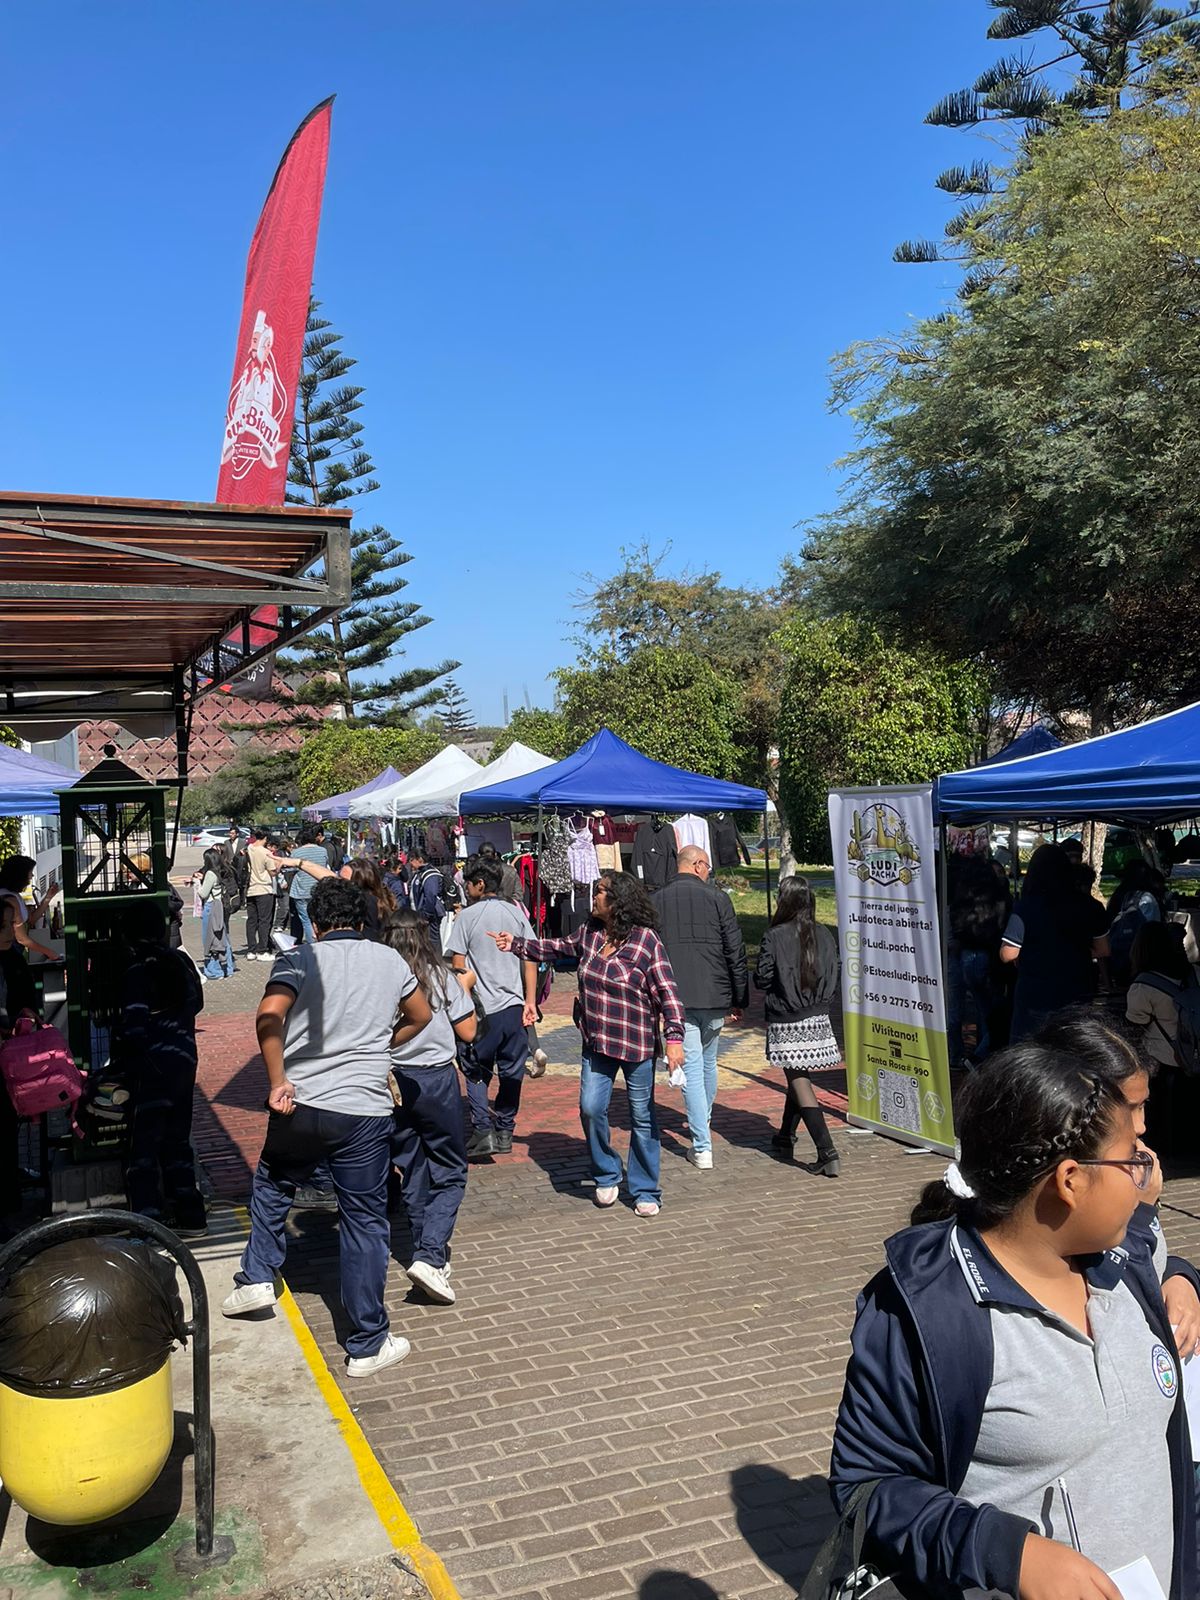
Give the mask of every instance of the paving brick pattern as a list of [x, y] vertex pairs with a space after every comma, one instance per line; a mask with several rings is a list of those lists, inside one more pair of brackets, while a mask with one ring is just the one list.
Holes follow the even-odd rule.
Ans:
[[[902, 1223], [920, 1185], [940, 1170], [936, 1160], [836, 1125], [844, 1177], [829, 1182], [772, 1159], [766, 1142], [781, 1104], [780, 1086], [763, 1067], [761, 1031], [731, 1034], [723, 1058], [712, 1173], [699, 1173], [687, 1163], [680, 1097], [664, 1088], [664, 1211], [653, 1221], [639, 1221], [625, 1203], [603, 1214], [592, 1205], [577, 1118], [570, 1031], [558, 1005], [546, 1028], [556, 1067], [527, 1089], [513, 1155], [473, 1170], [455, 1240], [455, 1307], [420, 1302], [397, 1269], [388, 1289], [393, 1325], [413, 1340], [413, 1354], [400, 1367], [344, 1387], [367, 1435], [409, 1509], [466, 1597], [519, 1596], [534, 1600], [779, 1600], [795, 1593], [830, 1522], [825, 1475], [856, 1293], [881, 1262], [881, 1240]], [[249, 1013], [230, 1009], [241, 974], [204, 1020], [196, 1138], [215, 1186], [226, 1195], [244, 1194], [263, 1130], [262, 1080]], [[336, 1283], [336, 1221], [326, 1213], [296, 1213], [288, 1279], [336, 1375], [343, 1371]], [[1200, 1180], [1176, 1181], [1167, 1186], [1162, 1219], [1173, 1248], [1200, 1260]], [[258, 971], [239, 1003], [250, 1006], [265, 974]], [[398, 1219], [393, 1242], [401, 1260], [407, 1240]], [[623, 1122], [623, 1094], [617, 1090], [613, 1123]]]

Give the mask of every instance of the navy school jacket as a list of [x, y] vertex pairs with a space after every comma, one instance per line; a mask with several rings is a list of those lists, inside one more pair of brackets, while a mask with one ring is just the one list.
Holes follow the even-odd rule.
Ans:
[[[991, 1323], [987, 1308], [976, 1303], [950, 1247], [951, 1222], [938, 1222], [905, 1229], [886, 1242], [887, 1264], [859, 1297], [851, 1354], [835, 1431], [830, 1474], [831, 1493], [840, 1514], [858, 1482], [881, 1479], [868, 1504], [868, 1558], [895, 1574], [901, 1592], [950, 1598], [971, 1589], [997, 1590], [1016, 1597], [1023, 1544], [1034, 1524], [986, 1505], [976, 1506], [957, 1497], [974, 1450], [992, 1373]], [[1151, 1206], [1138, 1207], [1122, 1248], [1095, 1258], [1087, 1276], [1107, 1285], [1122, 1272], [1149, 1325], [1170, 1351], [1175, 1347], [1152, 1258], [1157, 1223]], [[1196, 1530], [1191, 1449], [1181, 1381], [1167, 1436], [1174, 1490], [1174, 1566], [1169, 1600], [1194, 1600], [1196, 1589]], [[976, 1233], [958, 1223], [959, 1241], [983, 1264], [991, 1259]], [[1200, 1293], [1200, 1277], [1187, 1262], [1171, 1256], [1164, 1276], [1184, 1275]], [[998, 1280], [996, 1298], [1006, 1292]]]

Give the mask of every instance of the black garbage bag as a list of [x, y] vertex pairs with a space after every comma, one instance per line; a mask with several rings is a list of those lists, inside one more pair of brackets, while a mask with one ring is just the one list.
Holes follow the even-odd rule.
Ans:
[[110, 1236], [65, 1241], [14, 1267], [0, 1287], [0, 1382], [31, 1396], [77, 1398], [108, 1393], [147, 1378], [162, 1365], [176, 1342], [184, 1339], [184, 1313], [173, 1264], [146, 1245]]

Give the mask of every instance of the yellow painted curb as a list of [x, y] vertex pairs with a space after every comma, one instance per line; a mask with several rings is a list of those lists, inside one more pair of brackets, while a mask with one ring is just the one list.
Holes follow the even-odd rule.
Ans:
[[[296, 1301], [285, 1283], [277, 1303], [286, 1317], [318, 1389], [340, 1430], [364, 1491], [394, 1547], [426, 1585], [435, 1600], [461, 1600], [461, 1596], [440, 1557], [423, 1542], [418, 1529], [379, 1462], [334, 1377]], [[249, 1219], [243, 1207], [234, 1208], [245, 1226]]]

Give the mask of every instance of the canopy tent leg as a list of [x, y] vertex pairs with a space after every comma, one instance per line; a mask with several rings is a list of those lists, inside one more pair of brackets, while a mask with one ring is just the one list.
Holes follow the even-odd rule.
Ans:
[[763, 816], [764, 842], [764, 856], [766, 879], [766, 905], [768, 920], [772, 914], [771, 877], [771, 863], [769, 841], [769, 831], [768, 812], [764, 809]]
[[944, 1015], [948, 1049], [950, 1044], [949, 1027], [948, 965], [949, 961], [948, 856], [948, 828], [945, 820], [939, 820], [939, 861], [936, 876], [936, 893], [939, 923], [939, 942], [941, 965], [941, 979]]

